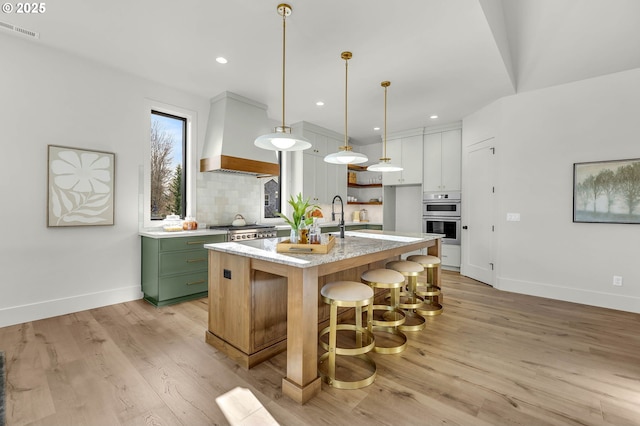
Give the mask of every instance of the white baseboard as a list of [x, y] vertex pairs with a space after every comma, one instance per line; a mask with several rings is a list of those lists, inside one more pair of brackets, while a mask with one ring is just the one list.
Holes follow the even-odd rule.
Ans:
[[497, 282], [495, 288], [506, 291], [565, 301], [587, 305], [600, 307], [635, 313], [640, 313], [640, 298], [638, 297], [566, 287], [544, 283], [524, 281], [500, 277], [496, 277]]
[[105, 291], [64, 298], [45, 301], [24, 305], [0, 309], [0, 327], [4, 327], [27, 322], [86, 310], [134, 300], [141, 299], [143, 296], [139, 285], [138, 285]]

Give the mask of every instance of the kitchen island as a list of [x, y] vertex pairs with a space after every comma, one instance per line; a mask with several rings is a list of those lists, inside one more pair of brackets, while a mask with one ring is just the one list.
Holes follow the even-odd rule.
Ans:
[[389, 261], [399, 259], [402, 254], [422, 249], [435, 256], [440, 256], [441, 234], [409, 234], [367, 230], [363, 231], [346, 231], [344, 239], [337, 238], [333, 249], [327, 254], [301, 254], [277, 253], [276, 246], [281, 238], [264, 239], [239, 243], [231, 242], [204, 245], [209, 251], [209, 317], [206, 341], [247, 369], [287, 349], [287, 371], [282, 383], [282, 393], [300, 403], [306, 402], [320, 391], [321, 385], [317, 370], [318, 354], [318, 325], [328, 320], [328, 307], [319, 306], [319, 290], [327, 282], [338, 280], [360, 280], [360, 274], [370, 268], [381, 268]]

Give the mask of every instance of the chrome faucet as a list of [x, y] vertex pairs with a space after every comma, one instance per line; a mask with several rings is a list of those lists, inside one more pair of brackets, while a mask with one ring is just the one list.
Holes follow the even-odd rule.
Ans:
[[344, 204], [342, 199], [340, 195], [335, 195], [332, 201], [332, 207], [331, 218], [332, 222], [335, 221], [335, 217], [336, 213], [335, 214], [334, 209], [335, 200], [339, 198], [341, 205], [341, 218], [339, 224], [340, 234], [340, 238], [344, 239], [345, 235], [344, 234], [345, 230], [344, 213]]

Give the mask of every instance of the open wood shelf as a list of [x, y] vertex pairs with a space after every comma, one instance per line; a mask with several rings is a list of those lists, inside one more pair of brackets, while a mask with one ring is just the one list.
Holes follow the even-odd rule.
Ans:
[[369, 166], [361, 166], [352, 164], [348, 164], [347, 166], [348, 170], [359, 171], [367, 171], [367, 167]]
[[347, 202], [347, 204], [352, 205], [381, 205], [384, 203], [380, 202], [376, 201], [377, 202]]
[[348, 187], [355, 188], [381, 188], [382, 186], [382, 184], [362, 184], [352, 183], [348, 183]]

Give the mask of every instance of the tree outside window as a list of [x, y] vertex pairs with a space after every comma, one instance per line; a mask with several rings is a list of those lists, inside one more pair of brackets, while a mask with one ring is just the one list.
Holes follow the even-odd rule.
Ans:
[[151, 149], [150, 168], [150, 179], [151, 183], [150, 194], [151, 199], [150, 208], [150, 215], [152, 220], [161, 220], [170, 214], [177, 214], [184, 218], [186, 211], [186, 163], [185, 159], [186, 149], [186, 119], [157, 111], [151, 111], [151, 132], [150, 145]]

